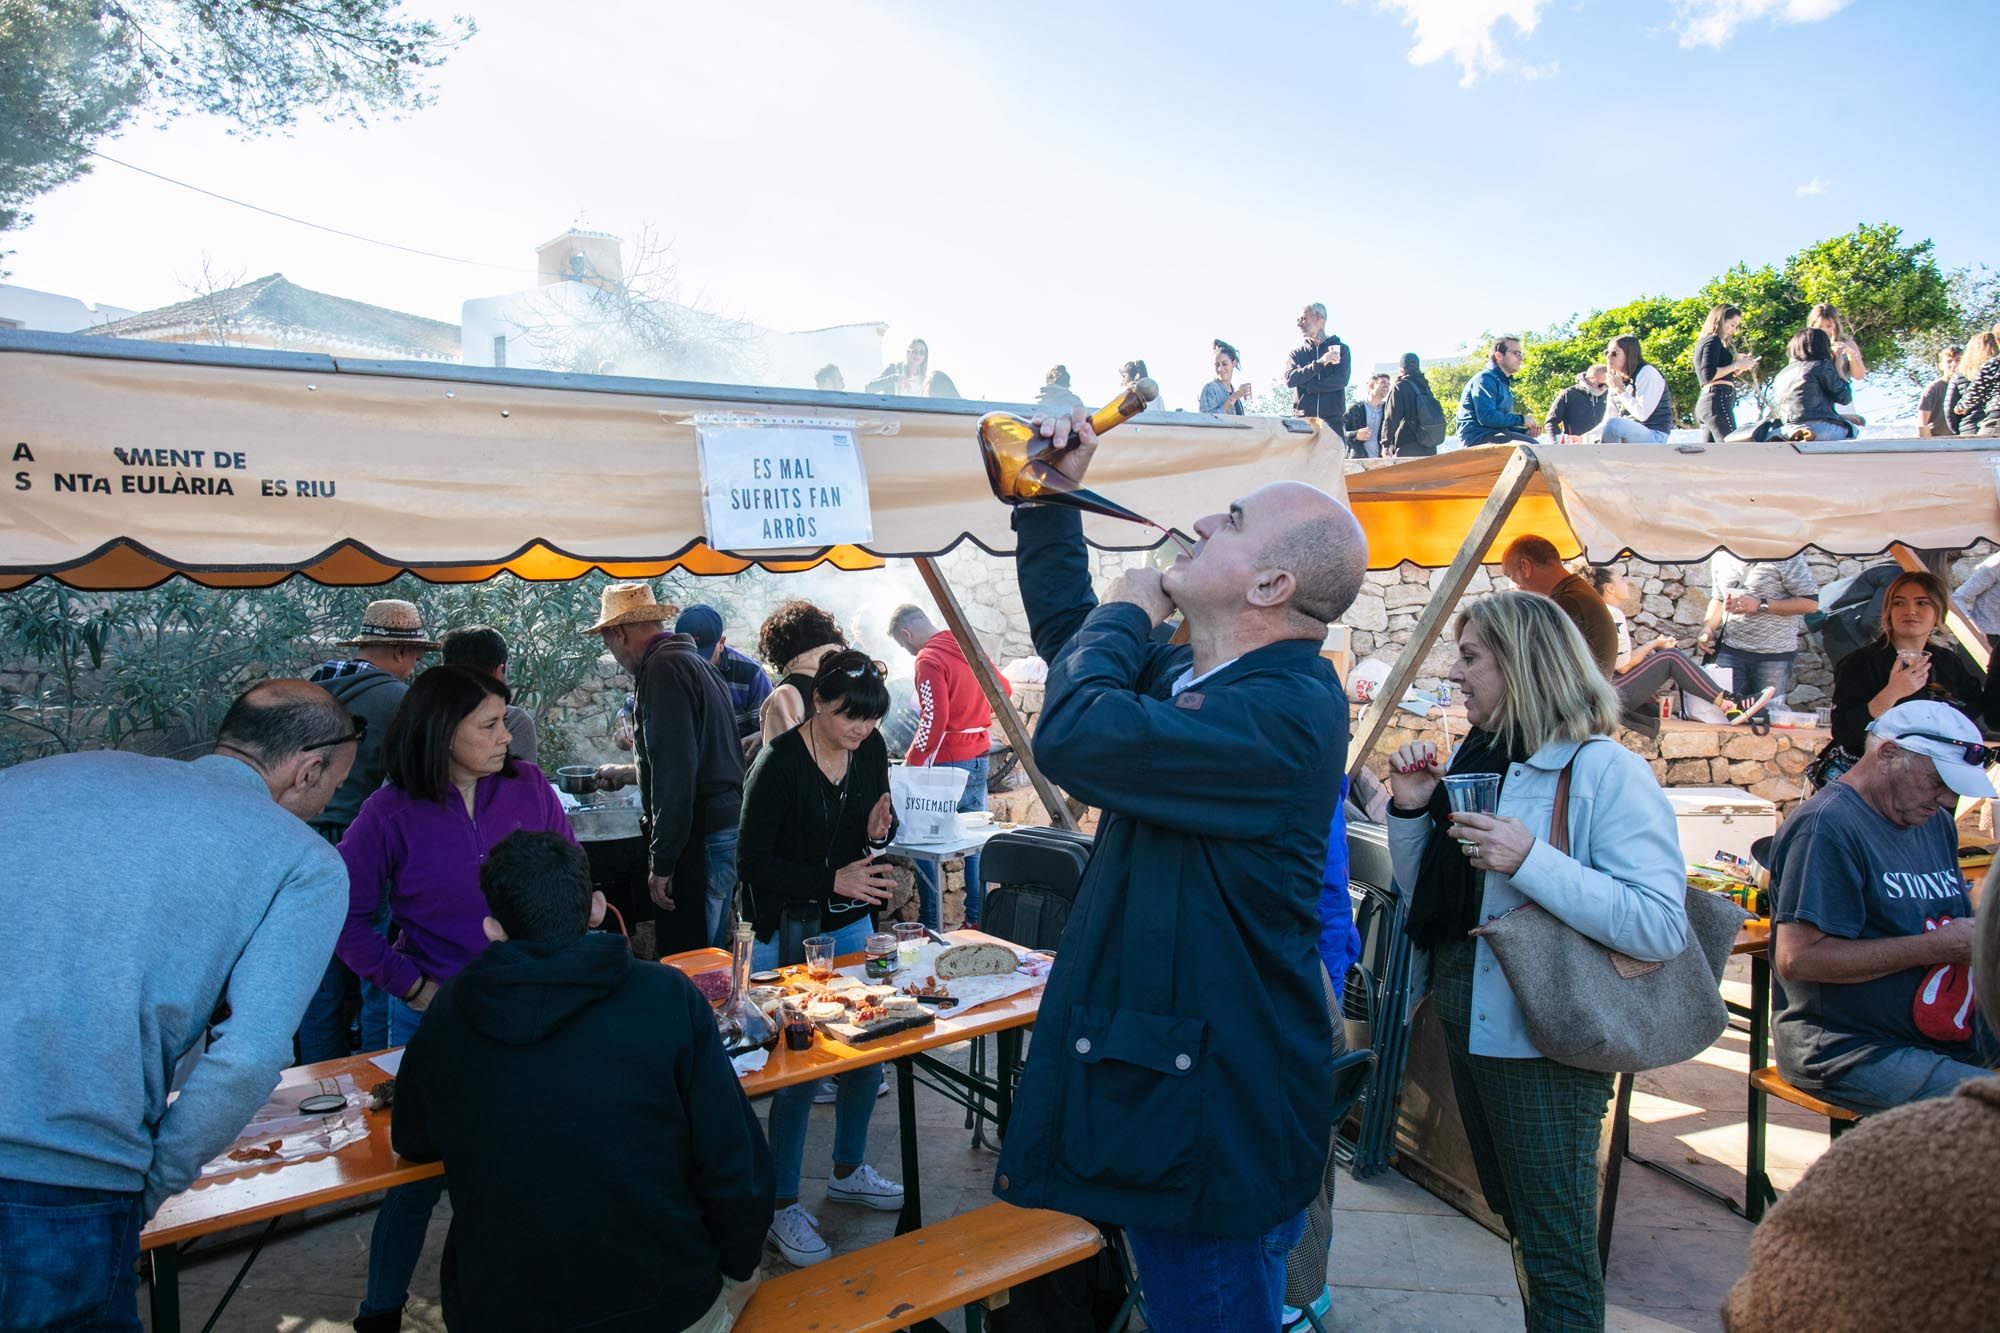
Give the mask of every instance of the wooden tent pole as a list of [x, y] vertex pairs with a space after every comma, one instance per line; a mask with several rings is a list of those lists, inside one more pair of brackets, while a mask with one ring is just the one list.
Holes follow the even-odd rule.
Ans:
[[[1945, 609], [1945, 624], [1951, 634], [1965, 649], [1982, 671], [1988, 670], [1992, 652], [1990, 640], [1964, 613], [1953, 596]], [[1901, 543], [1894, 543], [1890, 553], [1905, 571], [1924, 572], [1930, 568], [1912, 549]]]
[[996, 672], [965, 617], [961, 605], [933, 557], [918, 557], [914, 563], [939, 609], [964, 652], [964, 656], [1003, 729], [1021, 767], [1028, 776], [1046, 812], [1061, 828], [1077, 832], [1079, 825], [1068, 804], [1041, 771], [1034, 758], [1027, 726], [1000, 683]]
[[1349, 779], [1358, 777], [1393, 714], [1461, 598], [1473, 574], [1540, 466], [1532, 452], [1517, 446], [1471, 526], [1441, 585], [1431, 597], [1398, 659], [1366, 709], [1350, 746]]

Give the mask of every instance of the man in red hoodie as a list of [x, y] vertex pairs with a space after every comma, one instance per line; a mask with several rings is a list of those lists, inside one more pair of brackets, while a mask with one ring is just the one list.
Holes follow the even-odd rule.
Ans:
[[[958, 808], [961, 812], [986, 810], [989, 738], [993, 715], [962, 648], [951, 632], [938, 630], [921, 607], [905, 604], [891, 613], [889, 637], [916, 658], [914, 703], [918, 726], [904, 761], [909, 765], [954, 767], [969, 773]], [[941, 929], [941, 893], [929, 864], [917, 862], [921, 920], [934, 929]], [[965, 856], [965, 927], [979, 924], [983, 894], [977, 853]]]

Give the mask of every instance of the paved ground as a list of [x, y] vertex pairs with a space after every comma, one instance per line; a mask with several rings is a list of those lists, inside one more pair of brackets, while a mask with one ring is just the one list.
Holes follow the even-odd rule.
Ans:
[[[1522, 1323], [1506, 1244], [1403, 1177], [1391, 1173], [1366, 1181], [1340, 1179], [1332, 1269], [1336, 1290], [1332, 1328], [1346, 1330], [1514, 1330]], [[1750, 1227], [1718, 1203], [1650, 1170], [1627, 1162], [1607, 1283], [1613, 1330], [1716, 1330], [1720, 1299], [1742, 1271]], [[1673, 1165], [1740, 1199], [1742, 1187], [1745, 1042], [1732, 1031], [1698, 1061], [1642, 1078], [1634, 1103], [1633, 1153]], [[269, 1245], [216, 1329], [326, 1333], [343, 1325], [364, 1288], [371, 1211], [358, 1211], [296, 1226]], [[989, 1199], [993, 1154], [972, 1148], [959, 1111], [920, 1088], [925, 1216], [937, 1218], [979, 1206]], [[817, 1108], [807, 1151], [805, 1194], [835, 1249], [849, 1249], [890, 1235], [895, 1216], [836, 1206], [819, 1208], [831, 1135], [831, 1107]], [[1782, 1190], [1826, 1145], [1823, 1121], [1773, 1105], [1770, 1139], [1772, 1174]], [[241, 1247], [188, 1261], [183, 1277], [184, 1316], [197, 1329], [241, 1262]], [[437, 1264], [449, 1214], [448, 1201], [434, 1223], [405, 1328], [442, 1329], [435, 1301]], [[879, 1101], [871, 1142], [875, 1163], [895, 1175], [894, 1094]], [[1734, 996], [1748, 1000], [1739, 977]]]

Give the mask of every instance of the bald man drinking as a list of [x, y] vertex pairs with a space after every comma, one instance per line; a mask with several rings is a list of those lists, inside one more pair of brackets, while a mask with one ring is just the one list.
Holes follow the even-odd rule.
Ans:
[[[1046, 994], [996, 1176], [996, 1194], [1017, 1205], [1053, 1208], [1124, 1227], [1144, 1276], [1149, 1326], [1162, 1331], [1278, 1327], [1286, 1256], [1320, 1183], [1329, 1141], [1332, 1040], [1316, 942], [1322, 869], [1347, 753], [1347, 705], [1340, 681], [1319, 655], [1328, 623], [1349, 607], [1366, 566], [1365, 540], [1351, 512], [1308, 484], [1266, 485], [1195, 524], [1200, 544], [1166, 571], [1127, 570], [1097, 602], [1076, 510], [1016, 508], [1018, 575], [1036, 649], [1051, 666], [1033, 752], [1052, 780], [1105, 813]], [[1042, 420], [1044, 436], [1076, 429], [1081, 442], [1056, 464], [1081, 482], [1097, 443], [1086, 418]], [[1152, 632], [1178, 607], [1191, 631], [1188, 645], [1155, 644]]]

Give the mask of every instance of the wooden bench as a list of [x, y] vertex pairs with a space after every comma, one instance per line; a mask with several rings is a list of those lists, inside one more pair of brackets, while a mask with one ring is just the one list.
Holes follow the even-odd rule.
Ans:
[[[1748, 1075], [1754, 1103], [1758, 1097], [1774, 1097], [1826, 1118], [1830, 1139], [1835, 1139], [1863, 1118], [1859, 1113], [1819, 1098], [1788, 1083], [1775, 1066], [1764, 1066]], [[1749, 1190], [1746, 1213], [1753, 1222], [1760, 1220], [1766, 1206], [1776, 1202], [1776, 1191], [1767, 1173], [1766, 1119], [1760, 1104], [1750, 1114], [1746, 1168]]]
[[734, 1326], [734, 1333], [858, 1333], [906, 1329], [938, 1315], [979, 1303], [998, 1307], [1012, 1286], [1092, 1257], [1105, 1244], [1099, 1229], [1085, 1221], [1059, 1212], [1018, 1208], [999, 1202], [761, 1283]]

